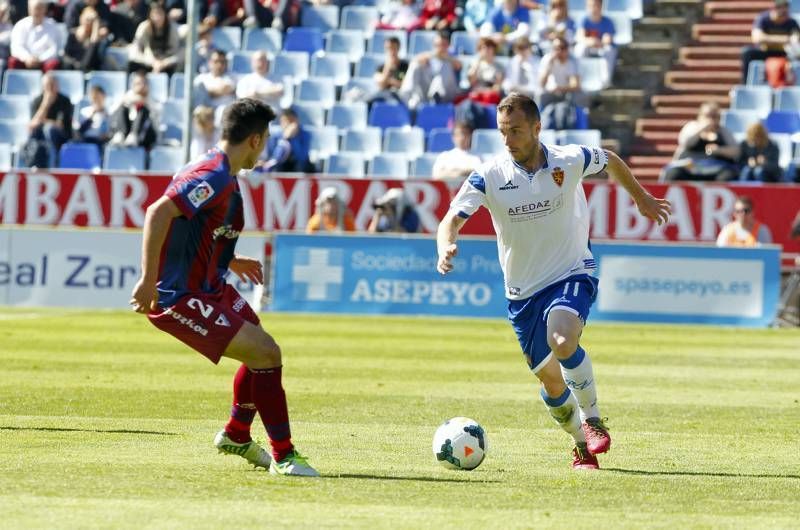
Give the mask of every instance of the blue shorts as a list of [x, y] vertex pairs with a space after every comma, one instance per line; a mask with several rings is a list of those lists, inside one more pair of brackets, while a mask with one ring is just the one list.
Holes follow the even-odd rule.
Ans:
[[596, 299], [598, 282], [596, 278], [583, 274], [566, 278], [551, 285], [536, 293], [532, 297], [522, 300], [508, 300], [508, 317], [513, 327], [531, 370], [535, 372], [539, 371], [552, 354], [547, 341], [547, 319], [550, 311], [557, 308], [568, 311], [578, 316], [585, 325], [591, 306]]

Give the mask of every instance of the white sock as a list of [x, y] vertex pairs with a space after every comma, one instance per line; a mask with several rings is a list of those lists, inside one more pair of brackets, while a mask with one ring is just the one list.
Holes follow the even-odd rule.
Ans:
[[549, 397], [542, 387], [540, 394], [551, 416], [559, 425], [562, 429], [572, 436], [576, 443], [585, 443], [585, 436], [581, 426], [581, 420], [577, 413], [578, 403], [568, 387], [565, 389], [561, 396], [554, 398]]
[[597, 405], [597, 397], [592, 365], [589, 357], [579, 345], [576, 350], [571, 356], [566, 359], [560, 359], [559, 361], [564, 379], [568, 387], [576, 397], [580, 411], [581, 421], [585, 421], [587, 418], [600, 417], [599, 409]]

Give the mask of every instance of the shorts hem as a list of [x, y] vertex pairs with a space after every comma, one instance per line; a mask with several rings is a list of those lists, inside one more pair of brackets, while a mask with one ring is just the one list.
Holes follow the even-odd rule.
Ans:
[[534, 374], [538, 373], [553, 356], [553, 354], [551, 350], [545, 357], [544, 359], [531, 369], [531, 370]]

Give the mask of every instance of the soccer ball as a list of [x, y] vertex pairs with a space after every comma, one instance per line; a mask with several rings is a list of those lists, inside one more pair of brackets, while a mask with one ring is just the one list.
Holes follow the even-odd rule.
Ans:
[[483, 428], [474, 420], [464, 417], [455, 417], [443, 423], [435, 432], [432, 449], [437, 460], [445, 467], [450, 469], [471, 470], [477, 468], [483, 461], [488, 450], [488, 439]]

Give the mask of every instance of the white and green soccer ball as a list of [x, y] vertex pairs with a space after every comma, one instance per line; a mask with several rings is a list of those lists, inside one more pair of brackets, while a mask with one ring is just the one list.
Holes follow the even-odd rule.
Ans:
[[455, 417], [443, 423], [435, 432], [432, 449], [437, 461], [445, 467], [450, 469], [471, 470], [477, 468], [483, 461], [488, 450], [488, 439], [484, 430], [476, 421], [465, 417]]

